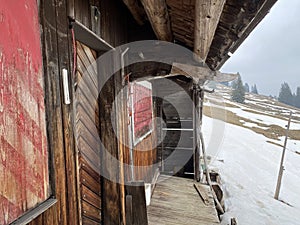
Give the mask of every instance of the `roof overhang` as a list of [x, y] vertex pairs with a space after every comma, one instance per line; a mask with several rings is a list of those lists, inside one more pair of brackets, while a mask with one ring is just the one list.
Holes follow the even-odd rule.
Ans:
[[176, 0], [123, 0], [138, 23], [142, 25], [145, 21], [149, 21], [158, 39], [164, 41], [177, 42], [189, 48], [194, 50], [196, 56], [195, 59], [199, 62], [206, 63], [211, 70], [218, 70], [231, 57], [227, 54], [234, 52], [268, 13], [277, 0], [213, 0], [209, 1], [205, 0], [180, 1]]

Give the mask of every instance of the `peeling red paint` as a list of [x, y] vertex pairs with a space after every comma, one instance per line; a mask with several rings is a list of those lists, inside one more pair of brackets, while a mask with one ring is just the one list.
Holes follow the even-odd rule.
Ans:
[[152, 128], [152, 124], [153, 120], [152, 115], [153, 106], [152, 101], [152, 91], [151, 87], [147, 87], [143, 85], [138, 83], [134, 83], [132, 86], [133, 90], [133, 94], [134, 122], [134, 135], [136, 139], [138, 139], [142, 137], [149, 132]]
[[30, 209], [48, 198], [48, 178], [48, 155], [47, 144], [43, 85], [42, 62], [39, 25], [38, 22], [37, 0], [0, 0], [0, 115], [0, 220], [0, 224], [5, 225], [10, 223], [19, 217]]
[[[1, 201], [0, 208], [0, 215], [3, 215], [3, 221], [0, 220], [3, 224], [8, 223], [9, 220], [12, 215], [17, 215], [21, 213], [21, 211], [22, 211], [20, 206], [16, 205], [8, 200], [8, 199], [0, 195], [0, 203]], [[13, 210], [8, 213], [7, 209], [11, 209]]]
[[26, 68], [26, 61], [24, 61], [28, 52], [30, 54], [32, 61], [33, 68], [37, 73], [40, 68], [42, 61], [41, 62], [40, 34], [38, 20], [38, 16], [37, 5], [35, 0], [0, 0], [0, 6], [1, 4], [0, 13], [1, 17], [0, 22], [0, 51], [6, 56], [7, 64], [12, 64], [16, 68], [22, 71]]
[[[14, 176], [19, 185], [19, 187], [25, 186], [33, 193], [37, 193], [39, 198], [42, 198], [43, 196], [44, 189], [42, 183], [43, 185], [43, 178], [41, 174], [37, 173], [34, 172], [33, 168], [28, 167], [27, 169], [25, 165], [26, 163], [25, 157], [17, 151], [2, 137], [0, 141], [2, 147], [3, 145], [5, 153], [6, 154], [6, 158], [11, 160], [5, 160], [7, 159], [1, 160], [0, 158], [0, 162], [3, 166], [5, 168], [11, 172]], [[26, 198], [24, 198], [23, 201], [26, 201]], [[26, 173], [23, 172], [26, 171]]]

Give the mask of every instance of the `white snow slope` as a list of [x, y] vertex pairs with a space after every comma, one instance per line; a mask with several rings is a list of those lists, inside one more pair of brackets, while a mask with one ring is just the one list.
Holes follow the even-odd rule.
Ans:
[[[239, 225], [255, 224], [278, 225], [300, 225], [300, 155], [295, 152], [300, 152], [300, 141], [289, 140], [284, 163], [285, 170], [283, 176], [282, 184], [279, 198], [284, 202], [275, 200], [274, 197], [282, 150], [282, 148], [266, 141], [274, 141], [249, 129], [226, 123], [223, 135], [223, 140], [221, 144], [217, 146], [208, 146], [208, 154], [210, 147], [219, 148], [214, 159], [211, 164], [210, 167], [220, 172], [222, 182], [226, 197], [225, 203], [226, 207], [226, 212], [223, 217], [222, 224], [230, 224], [230, 218], [236, 217]], [[215, 120], [205, 116], [204, 118], [203, 129], [208, 145], [216, 138], [212, 128], [216, 122]], [[275, 142], [283, 144], [283, 137], [281, 141]]]

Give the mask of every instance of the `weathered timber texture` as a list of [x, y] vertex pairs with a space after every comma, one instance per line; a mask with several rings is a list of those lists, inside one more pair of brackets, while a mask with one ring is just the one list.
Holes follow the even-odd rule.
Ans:
[[219, 22], [220, 17], [226, 0], [214, 0], [210, 1], [202, 0], [196, 0], [195, 5], [195, 30], [194, 51], [197, 56], [199, 61], [205, 62], [214, 36], [215, 35], [215, 31]]
[[195, 26], [194, 22], [195, 18], [195, 0], [186, 1], [170, 0], [166, 0], [167, 5], [169, 9], [169, 12], [172, 30], [174, 38], [177, 42], [185, 44], [183, 45], [192, 49], [194, 45], [194, 34]]
[[79, 181], [80, 194], [79, 197], [80, 213], [83, 220], [89, 219], [101, 224], [102, 206], [101, 196], [100, 161], [99, 126], [99, 108], [97, 98], [98, 100], [98, 78], [97, 67], [95, 63], [96, 57], [97, 54], [88, 47], [77, 41], [77, 83], [75, 95], [75, 121], [76, 133], [75, 135], [77, 143], [76, 149], [78, 153]]
[[14, 3], [0, 0], [1, 8], [0, 30], [1, 34], [0, 41], [0, 150], [1, 154], [0, 161], [0, 224], [9, 224], [50, 197], [51, 192], [49, 180], [48, 155], [46, 124], [46, 112], [44, 100], [45, 96], [44, 91], [44, 82], [42, 70], [42, 61], [40, 37], [38, 22], [38, 8], [35, 1], [26, 1], [22, 0]]
[[132, 196], [132, 225], [148, 225], [147, 211], [146, 204], [145, 191], [145, 187], [144, 182], [140, 181], [142, 182], [132, 182], [127, 186], [126, 187], [127, 196]]
[[215, 75], [215, 72], [210, 69], [206, 67], [194, 66], [186, 64], [177, 63], [173, 63], [171, 74], [179, 74], [191, 77], [195, 80], [196, 83], [202, 83], [206, 81], [207, 80], [212, 80]]
[[191, 0], [187, 1], [170, 0], [166, 0], [168, 8], [173, 36], [176, 42], [195, 51], [200, 59], [204, 60], [209, 67], [214, 70], [218, 70], [229, 58], [228, 53], [235, 51], [267, 14], [274, 4], [275, 4], [276, 0], [263, 0], [255, 1], [247, 0], [243, 1], [235, 0], [227, 0], [224, 4], [224, 0], [216, 1]]
[[141, 0], [142, 5], [143, 5], [150, 22], [155, 33], [158, 39], [164, 41], [172, 41], [173, 39], [169, 15], [169, 13], [167, 9], [166, 1], [164, 0]]
[[[56, 11], [53, 5], [56, 5], [55, 1], [42, 1], [40, 7], [40, 16], [44, 34], [42, 39], [43, 49], [43, 56], [45, 79], [46, 105], [47, 113], [47, 125], [49, 140], [50, 151], [53, 158], [53, 170], [50, 171], [53, 178], [59, 177], [59, 179], [55, 179], [53, 186], [55, 193], [55, 197], [58, 201], [56, 205], [36, 219], [41, 224], [67, 224], [67, 214], [66, 210], [67, 200], [67, 193], [65, 189], [66, 185], [66, 164], [64, 151], [60, 151], [64, 149], [63, 134], [63, 127], [61, 103], [60, 80], [59, 64], [58, 57], [59, 53], [58, 46], [58, 37], [56, 31], [53, 31], [52, 27], [56, 27], [57, 23], [56, 18], [57, 18]], [[35, 220], [30, 224], [35, 224]]]
[[[79, 141], [87, 151], [85, 152], [87, 157], [83, 157], [83, 154], [76, 154], [77, 150], [73, 141], [73, 121], [75, 121], [75, 116], [73, 110], [73, 105], [64, 105], [62, 101], [63, 97], [61, 72], [63, 68], [68, 69], [70, 75], [73, 68], [73, 52], [71, 36], [69, 29], [68, 16], [74, 18], [89, 28], [96, 32], [95, 24], [91, 15], [91, 6], [97, 6], [101, 11], [101, 35], [106, 41], [115, 46], [126, 42], [127, 38], [127, 34], [126, 30], [128, 13], [121, 1], [111, 1], [107, 0], [103, 1], [92, 0], [88, 1], [80, 0], [61, 1], [55, 0], [45, 0], [40, 3], [40, 21], [42, 29], [43, 60], [44, 64], [47, 120], [48, 136], [51, 156], [53, 157], [53, 168], [50, 172], [54, 180], [51, 186], [54, 193], [54, 197], [58, 200], [57, 204], [34, 220], [30, 224], [54, 225], [59, 224], [65, 225], [74, 224], [94, 224], [100, 222], [102, 215], [98, 212], [102, 210], [102, 205], [99, 199], [99, 194], [101, 190], [99, 173], [95, 173], [95, 168], [88, 159], [97, 159], [96, 148], [91, 147], [95, 141], [92, 136], [86, 136]], [[99, 123], [100, 119], [94, 116], [97, 112], [93, 107], [87, 107], [83, 108], [79, 105], [79, 110], [84, 110], [89, 116], [82, 117], [82, 121], [87, 125], [92, 125], [93, 120]], [[70, 93], [73, 97], [73, 88], [77, 80], [75, 77], [69, 76]], [[112, 191], [107, 194], [108, 198], [112, 195], [118, 195], [118, 188], [112, 188], [108, 187], [106, 192]], [[83, 94], [78, 97], [80, 100], [90, 104], [90, 99]], [[107, 209], [107, 213], [114, 213], [119, 211], [119, 206], [117, 210], [113, 210]], [[88, 94], [97, 95], [96, 90], [89, 90]], [[79, 62], [83, 67], [86, 66], [79, 56]], [[119, 221], [120, 215], [116, 216], [111, 216]], [[85, 85], [90, 86], [91, 82]], [[81, 74], [79, 69], [77, 74]]]
[[223, 11], [221, 15], [219, 23], [216, 30], [210, 50], [207, 57], [206, 63], [210, 68], [215, 70], [220, 68], [225, 62], [229, 57], [227, 54], [236, 50], [236, 46], [239, 46], [245, 39], [253, 30], [256, 26], [269, 11], [276, 1], [272, 0], [245, 1], [233, 0], [227, 0], [224, 6]]
[[145, 23], [146, 17], [146, 13], [143, 7], [139, 1], [137, 0], [123, 0], [123, 1], [130, 11], [134, 18], [137, 22], [139, 25], [143, 25]]
[[[77, 195], [77, 187], [76, 158], [74, 152], [74, 148], [75, 150], [73, 123], [74, 119], [73, 106], [71, 105], [62, 104], [63, 132], [64, 147], [65, 161], [66, 185], [65, 189], [67, 193], [66, 207], [66, 211], [69, 224], [78, 224], [79, 222]], [[71, 41], [71, 36], [69, 30], [69, 24], [68, 20], [58, 19], [61, 18], [66, 17], [67, 7], [67, 0], [62, 1], [56, 1], [56, 20], [57, 22], [56, 27], [57, 31], [58, 55], [58, 63], [59, 75], [61, 80], [60, 84], [62, 84], [62, 70], [67, 68], [69, 77], [71, 77], [71, 62], [73, 61], [71, 55], [70, 46], [67, 44]], [[69, 78], [69, 83], [72, 88], [74, 79]], [[73, 90], [74, 89], [70, 88], [70, 95], [73, 96]], [[64, 87], [60, 86], [61, 93], [63, 93], [63, 88]]]
[[202, 185], [203, 189], [208, 197], [209, 204], [205, 204], [194, 187], [194, 183], [193, 180], [181, 178], [172, 177], [161, 175], [154, 191], [151, 204], [148, 208], [148, 221], [149, 225], [165, 224], [166, 225], [178, 225], [187, 224], [191, 225], [206, 224], [215, 225], [220, 224], [214, 204], [214, 201], [208, 186]]
[[[135, 176], [135, 180], [143, 180], [148, 183], [152, 183], [151, 182], [155, 169], [156, 168], [152, 165], [156, 163], [157, 155], [156, 147], [157, 143], [156, 130], [155, 128], [144, 140], [137, 144], [134, 148], [134, 154]], [[156, 127], [156, 122], [155, 125]]]
[[[122, 68], [114, 77], [115, 87], [115, 101], [114, 105], [116, 110], [116, 134], [118, 141], [118, 158], [120, 163], [119, 174], [119, 185], [120, 207], [119, 211], [121, 212], [121, 223], [126, 224], [126, 220], [127, 216], [126, 211], [126, 200], [125, 202], [126, 196], [125, 190], [126, 174], [125, 166], [126, 156], [126, 151], [128, 144], [128, 116], [127, 105], [128, 107], [127, 100], [127, 89], [123, 86], [125, 83], [124, 77], [128, 73], [126, 68]], [[121, 58], [122, 52], [119, 52], [115, 58], [114, 62], [114, 66], [121, 65]]]
[[118, 141], [114, 131], [114, 127], [116, 127], [116, 113], [113, 109], [113, 106], [115, 98], [115, 89], [114, 74], [110, 74], [114, 65], [112, 64], [113, 56], [107, 60], [106, 67], [102, 67], [98, 66], [99, 76], [99, 82], [104, 82], [104, 84], [100, 91], [99, 98], [100, 114], [100, 136], [101, 142], [103, 146], [101, 157], [101, 168], [102, 174], [106, 174], [105, 175], [102, 180], [103, 188], [103, 197], [102, 199], [104, 208], [103, 209], [103, 223], [108, 224], [115, 225], [120, 224], [121, 217], [120, 206], [120, 202], [121, 202], [119, 193], [120, 189], [118, 182], [120, 177], [119, 171], [119, 167], [116, 163], [112, 163], [118, 158], [119, 151], [118, 150]]

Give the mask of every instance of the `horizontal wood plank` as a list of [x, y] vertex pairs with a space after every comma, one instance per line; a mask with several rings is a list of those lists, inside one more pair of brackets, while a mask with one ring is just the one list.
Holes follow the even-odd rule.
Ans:
[[100, 210], [92, 205], [85, 201], [82, 201], [82, 204], [83, 216], [87, 217], [100, 223], [101, 221], [101, 210]]
[[88, 186], [82, 185], [81, 188], [82, 199], [95, 207], [100, 210], [101, 210], [101, 196], [100, 196], [97, 194], [96, 194], [87, 187]]
[[85, 216], [83, 216], [82, 220], [82, 224], [85, 225], [98, 225], [101, 224], [97, 221], [91, 219]]
[[215, 225], [220, 224], [214, 204], [213, 198], [211, 194], [208, 186], [199, 184], [207, 193], [209, 204], [204, 204], [194, 186], [194, 181], [189, 179], [161, 175], [156, 186], [152, 199], [151, 204], [148, 208], [148, 217], [149, 225], [155, 225], [159, 224], [170, 225], [179, 225], [186, 224], [193, 225], [204, 224]]
[[85, 168], [81, 168], [80, 173], [80, 183], [85, 186], [89, 188], [92, 191], [99, 196], [101, 195], [101, 188], [100, 181], [100, 177], [92, 177], [86, 170], [87, 167], [83, 167]]

